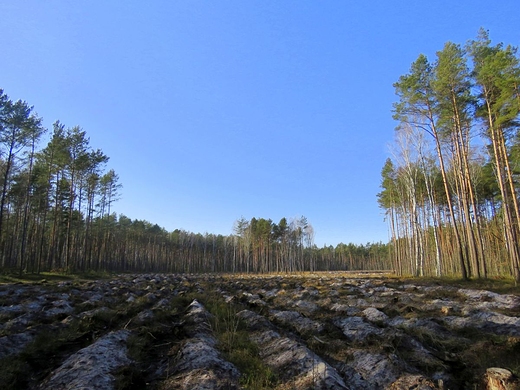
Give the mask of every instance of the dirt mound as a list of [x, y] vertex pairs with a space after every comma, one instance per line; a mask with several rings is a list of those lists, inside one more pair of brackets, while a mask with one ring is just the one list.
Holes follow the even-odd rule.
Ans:
[[489, 291], [379, 278], [353, 278], [332, 273], [301, 276], [151, 275], [123, 275], [110, 279], [25, 285], [19, 284], [0, 285], [0, 389], [69, 389], [78, 388], [113, 389], [237, 389], [241, 388], [270, 389], [306, 388], [319, 389], [445, 389], [484, 388], [484, 380], [506, 368], [511, 375], [507, 381], [518, 383], [515, 376], [520, 368], [520, 298], [514, 294], [501, 294]]

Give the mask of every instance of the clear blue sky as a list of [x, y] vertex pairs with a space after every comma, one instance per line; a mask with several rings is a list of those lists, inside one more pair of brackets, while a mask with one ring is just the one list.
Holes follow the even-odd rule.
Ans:
[[0, 87], [13, 99], [22, 99], [33, 105], [49, 130], [58, 119], [68, 127], [80, 125], [90, 137], [92, 147], [102, 149], [110, 158], [108, 167], [116, 170], [123, 185], [122, 198], [113, 209], [133, 219], [145, 219], [171, 230], [181, 228], [192, 232], [230, 234], [235, 220], [241, 217], [288, 218], [305, 215], [314, 227], [316, 245], [388, 241], [387, 227], [376, 199], [380, 183], [380, 173], [395, 131], [391, 111], [395, 97], [392, 85], [422, 52], [432, 60], [447, 40], [462, 44], [475, 37], [480, 26], [490, 30], [492, 41], [520, 45], [520, 8], [517, 0], [501, 1], [294, 1], [196, 1], [57, 1], [26, 0], [0, 2]]

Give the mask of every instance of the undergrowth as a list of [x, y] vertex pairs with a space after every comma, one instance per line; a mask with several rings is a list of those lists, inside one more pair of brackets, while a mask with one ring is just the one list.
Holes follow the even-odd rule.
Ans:
[[252, 342], [249, 337], [249, 331], [246, 325], [237, 315], [240, 308], [235, 305], [226, 303], [223, 299], [217, 296], [202, 296], [198, 299], [212, 315], [210, 321], [214, 334], [219, 342], [219, 348], [223, 354], [224, 358], [236, 366], [241, 373], [240, 384], [244, 389], [253, 390], [272, 389], [276, 382], [276, 375], [269, 367], [265, 365], [259, 355], [259, 351], [257, 345]]
[[488, 367], [499, 367], [506, 368], [517, 376], [520, 376], [520, 337], [516, 337], [484, 333], [477, 329], [468, 327], [460, 330], [456, 333], [471, 340], [467, 347], [460, 352], [461, 360], [468, 362], [468, 366], [474, 375], [482, 375]]
[[91, 335], [86, 332], [82, 332], [79, 328], [74, 326], [70, 327], [64, 327], [57, 329], [49, 329], [41, 332], [24, 348], [20, 354], [4, 358], [0, 360], [0, 388], [4, 390], [15, 390], [27, 388], [32, 384], [37, 383], [43, 379], [50, 371], [49, 367], [55, 366], [71, 353], [88, 345], [91, 341]]
[[116, 380], [115, 389], [120, 390], [139, 390], [145, 388], [153, 388], [160, 380], [167, 379], [170, 374], [168, 368], [164, 374], [160, 374], [159, 365], [170, 360], [180, 342], [186, 337], [185, 329], [181, 320], [185, 310], [191, 301], [191, 296], [174, 296], [168, 306], [153, 311], [153, 317], [145, 322], [128, 322], [125, 327], [133, 332], [127, 341], [128, 355], [133, 361], [131, 365], [120, 369], [116, 374]]

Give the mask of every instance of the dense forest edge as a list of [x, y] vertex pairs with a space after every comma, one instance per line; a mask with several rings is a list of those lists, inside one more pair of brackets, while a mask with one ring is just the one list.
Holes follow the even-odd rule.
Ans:
[[436, 276], [457, 275], [465, 279], [505, 276], [520, 280], [519, 211], [520, 138], [519, 127], [520, 99], [520, 67], [516, 47], [492, 44], [487, 31], [481, 29], [476, 39], [461, 45], [449, 42], [438, 52], [433, 64], [422, 54], [413, 62], [409, 71], [394, 84], [398, 101], [394, 106], [394, 117], [399, 123], [392, 148], [393, 156], [386, 161], [382, 171], [382, 192], [378, 195], [380, 206], [385, 210], [391, 234], [391, 257], [397, 274], [429, 275]]
[[100, 149], [92, 149], [86, 131], [77, 126], [70, 128], [56, 120], [50, 134], [33, 108], [23, 100], [13, 101], [0, 89], [0, 270], [22, 274], [55, 271], [67, 273], [90, 272], [179, 272], [190, 273], [213, 272], [249, 273], [368, 270], [392, 270], [398, 275], [474, 278], [505, 277], [520, 280], [520, 211], [518, 199], [520, 166], [520, 64], [516, 47], [492, 44], [487, 31], [481, 30], [476, 39], [464, 45], [447, 42], [432, 64], [422, 53], [411, 67], [394, 85], [398, 100], [394, 105], [394, 119], [399, 122], [391, 155], [382, 169], [381, 191], [377, 196], [380, 207], [384, 210], [391, 238], [388, 243], [346, 244], [318, 247], [314, 243], [314, 229], [306, 217], [283, 218], [277, 223], [265, 218], [237, 219], [230, 235], [192, 233], [181, 229], [169, 232], [156, 224], [114, 213], [113, 205], [120, 198], [122, 186], [115, 171], [106, 167], [109, 159]]
[[1, 182], [0, 217], [0, 267], [4, 272], [37, 274], [50, 271], [66, 273], [105, 272], [179, 272], [191, 273], [214, 272], [256, 273], [357, 269], [388, 269], [388, 246], [381, 243], [369, 243], [365, 245], [345, 244], [317, 248], [314, 242], [314, 229], [305, 217], [282, 219], [277, 223], [265, 218], [239, 219], [234, 223], [233, 234], [227, 235], [193, 233], [180, 229], [169, 232], [156, 224], [116, 214], [113, 210], [114, 203], [120, 198], [122, 186], [115, 171], [106, 168], [109, 158], [99, 149], [92, 149], [86, 131], [77, 126], [70, 128], [56, 120], [46, 145], [44, 140], [47, 130], [42, 125], [42, 119], [35, 114], [34, 108], [24, 101], [13, 101], [0, 89], [0, 178]]

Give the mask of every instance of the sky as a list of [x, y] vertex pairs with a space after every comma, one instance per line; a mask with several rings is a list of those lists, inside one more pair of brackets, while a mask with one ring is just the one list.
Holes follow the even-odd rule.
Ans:
[[120, 198], [113, 210], [130, 218], [147, 220], [170, 231], [181, 229], [197, 233], [232, 234], [234, 222], [240, 218], [290, 219], [305, 216], [315, 229], [315, 243], [319, 246], [346, 243], [388, 242], [388, 228], [377, 202], [383, 164], [388, 157], [396, 125], [392, 118], [392, 105], [396, 100], [393, 83], [409, 71], [410, 65], [423, 52], [433, 63], [436, 53], [449, 41], [461, 44], [475, 38], [480, 27], [488, 29], [493, 43], [520, 45], [520, 14], [517, 0], [490, 1], [430, 1], [264, 0], [104, 1], [27, 0], [0, 2], [0, 88], [13, 100], [26, 100], [49, 128], [45, 144], [57, 119], [67, 127], [80, 126], [89, 135], [91, 148], [102, 150], [110, 159], [106, 169], [115, 169], [123, 186]]

